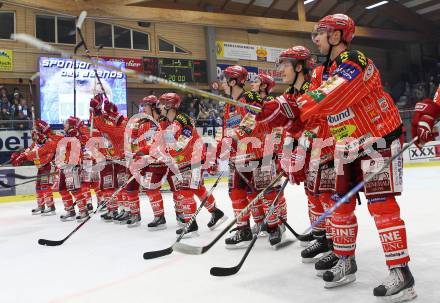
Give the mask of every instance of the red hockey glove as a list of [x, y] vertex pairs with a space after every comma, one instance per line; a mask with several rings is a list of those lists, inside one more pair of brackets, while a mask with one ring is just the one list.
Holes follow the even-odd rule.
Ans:
[[18, 166], [20, 165], [27, 160], [27, 158], [25, 154], [23, 153], [19, 155], [19, 156], [12, 160], [12, 165], [14, 166]]
[[279, 161], [278, 165], [292, 184], [298, 184], [298, 185], [302, 182], [304, 182], [306, 178], [305, 174], [306, 162], [306, 151], [300, 147], [297, 147], [293, 152], [291, 158], [286, 157], [282, 157]]
[[89, 104], [90, 108], [90, 112], [97, 116], [101, 114], [101, 106], [102, 104], [100, 100], [96, 98], [96, 95], [95, 98], [93, 98], [91, 99]]
[[413, 137], [417, 136], [418, 138], [416, 144], [419, 148], [428, 142], [433, 140], [438, 134], [437, 132], [433, 132], [433, 128], [436, 122], [436, 121], [440, 119], [440, 106], [434, 103], [431, 99], [426, 99], [421, 102], [418, 102], [415, 107], [415, 112], [413, 116], [412, 123], [412, 133]]
[[17, 152], [13, 152], [11, 155], [11, 161], [15, 160], [16, 158], [20, 156], [21, 153]]

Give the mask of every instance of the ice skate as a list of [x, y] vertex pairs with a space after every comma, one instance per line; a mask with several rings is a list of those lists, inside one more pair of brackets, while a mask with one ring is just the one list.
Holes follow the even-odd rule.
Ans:
[[378, 286], [374, 289], [373, 294], [380, 299], [385, 302], [389, 302], [394, 303], [410, 301], [417, 297], [417, 295], [414, 288], [415, 282], [411, 272], [408, 266], [398, 267], [390, 269], [389, 276]]
[[248, 247], [253, 237], [252, 232], [248, 224], [244, 226], [239, 226], [230, 231], [232, 232], [235, 231], [234, 235], [230, 237], [225, 239], [226, 248], [229, 249], [235, 249], [244, 248]]
[[211, 218], [207, 225], [207, 227], [211, 230], [213, 230], [224, 222], [228, 219], [228, 217], [224, 215], [224, 214], [221, 210], [216, 208], [211, 214]]
[[76, 220], [79, 224], [80, 223], [86, 220], [89, 216], [89, 214], [87, 210], [84, 210], [83, 212], [82, 210], [78, 216], [76, 216]]
[[[198, 231], [198, 225], [196, 221], [194, 220], [191, 224], [186, 232], [183, 237], [184, 239], [189, 238], [198, 237], [199, 235], [197, 231]], [[177, 236], [180, 236], [183, 231], [184, 228], [183, 227], [177, 230], [176, 231]]]
[[148, 226], [148, 230], [152, 231], [156, 231], [165, 229], [167, 228], [166, 223], [165, 216], [163, 215], [159, 217], [155, 217], [152, 222], [148, 223], [147, 228]]
[[60, 220], [63, 222], [76, 220], [75, 219], [76, 213], [73, 207], [67, 210], [66, 213], [60, 216]]
[[128, 228], [132, 228], [137, 227], [141, 225], [141, 218], [140, 214], [132, 214], [134, 215], [130, 215], [130, 216], [126, 222]]
[[276, 249], [283, 241], [285, 237], [285, 229], [284, 225], [277, 225], [276, 227], [272, 228], [267, 228], [268, 234], [269, 235], [268, 239], [271, 246]]
[[267, 226], [263, 225], [263, 222], [259, 222], [254, 224], [251, 230], [252, 231], [252, 235], [256, 234], [258, 231], [259, 230], [261, 231], [258, 233], [258, 237], [267, 237], [269, 235], [267, 231]]
[[331, 269], [323, 273], [323, 279], [325, 282], [325, 288], [332, 288], [341, 286], [355, 281], [356, 279], [355, 274], [357, 270], [357, 265], [354, 256], [339, 256], [339, 259], [336, 265]]
[[45, 208], [43, 212], [40, 214], [43, 216], [51, 216], [56, 214], [55, 207], [56, 206], [51, 206], [46, 208]]
[[321, 232], [314, 232], [314, 238], [317, 240], [310, 243], [305, 249], [301, 251], [302, 262], [305, 263], [316, 263], [319, 259], [322, 256], [327, 255], [330, 251], [327, 240], [325, 237], [325, 231]]
[[44, 212], [45, 208], [44, 206], [40, 206], [36, 208], [31, 210], [32, 215], [40, 215]]

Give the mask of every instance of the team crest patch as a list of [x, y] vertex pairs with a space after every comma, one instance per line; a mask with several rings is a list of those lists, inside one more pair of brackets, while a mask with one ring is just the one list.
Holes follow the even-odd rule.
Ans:
[[315, 90], [307, 93], [310, 97], [314, 99], [317, 103], [321, 102], [324, 98], [325, 100], [326, 95], [323, 91], [319, 90]]
[[364, 81], [368, 81], [372, 76], [374, 73], [374, 69], [375, 69], [373, 64], [369, 64], [366, 69], [364, 73], [363, 78]]

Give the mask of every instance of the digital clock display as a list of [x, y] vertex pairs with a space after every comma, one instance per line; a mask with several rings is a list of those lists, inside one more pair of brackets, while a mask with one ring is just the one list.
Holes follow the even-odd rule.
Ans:
[[144, 57], [143, 60], [144, 73], [148, 75], [152, 75], [156, 76], [180, 83], [188, 83], [192, 82], [203, 83], [207, 83], [206, 61], [202, 60], [174, 59], [176, 58], [164, 58]]

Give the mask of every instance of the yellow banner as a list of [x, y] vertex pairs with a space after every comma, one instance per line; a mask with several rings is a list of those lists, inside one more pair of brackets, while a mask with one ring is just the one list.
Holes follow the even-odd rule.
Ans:
[[216, 41], [217, 51], [217, 58], [224, 58], [224, 41]]
[[13, 52], [12, 50], [8, 50], [0, 49], [0, 71], [12, 71], [13, 69]]

